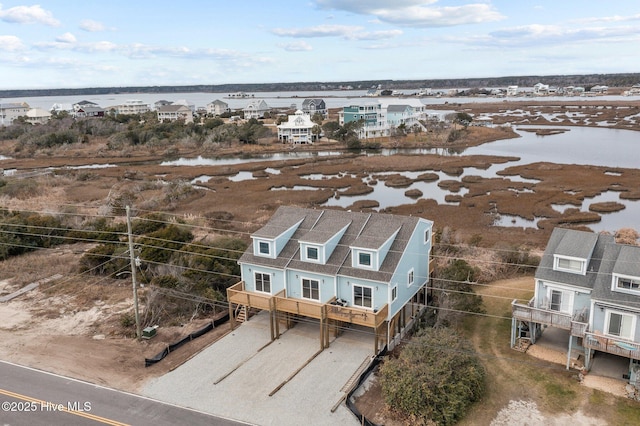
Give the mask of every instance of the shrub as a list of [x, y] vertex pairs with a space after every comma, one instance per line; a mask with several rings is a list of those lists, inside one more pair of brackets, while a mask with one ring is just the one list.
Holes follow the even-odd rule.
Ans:
[[383, 396], [388, 406], [393, 410], [408, 418], [412, 417], [420, 420], [424, 423], [434, 422], [439, 425], [452, 425], [459, 421], [465, 414], [471, 405], [483, 396], [485, 387], [485, 371], [470, 343], [450, 328], [424, 329], [405, 345], [397, 358], [389, 358], [385, 360], [380, 370], [381, 383]]

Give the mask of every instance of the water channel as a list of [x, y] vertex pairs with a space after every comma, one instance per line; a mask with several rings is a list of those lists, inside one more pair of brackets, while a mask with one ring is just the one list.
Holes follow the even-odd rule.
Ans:
[[[640, 133], [628, 130], [564, 126], [565, 132], [546, 136], [539, 136], [525, 128], [558, 128], [551, 126], [519, 126], [515, 129], [521, 138], [502, 140], [473, 147], [460, 152], [444, 151], [440, 149], [395, 150], [391, 149], [365, 153], [368, 155], [423, 154], [458, 155], [490, 155], [519, 157], [520, 160], [502, 164], [495, 164], [487, 169], [465, 168], [463, 174], [453, 177], [439, 171], [426, 170], [415, 172], [393, 172], [385, 174], [399, 174], [414, 180], [423, 173], [434, 172], [440, 178], [436, 181], [415, 181], [410, 186], [400, 188], [388, 187], [382, 182], [375, 183], [372, 175], [365, 176], [362, 181], [373, 188], [373, 192], [359, 196], [333, 196], [324, 205], [347, 207], [360, 200], [377, 200], [380, 209], [397, 205], [414, 203], [416, 199], [405, 195], [406, 190], [417, 189], [423, 193], [423, 198], [431, 198], [442, 204], [457, 204], [444, 198], [452, 194], [464, 196], [467, 191], [464, 187], [456, 193], [437, 185], [443, 180], [460, 180], [466, 176], [496, 177], [498, 172], [508, 167], [539, 162], [550, 162], [561, 164], [591, 165], [618, 168], [637, 168], [640, 163]], [[582, 206], [569, 206], [587, 212], [590, 204], [598, 202], [613, 201], [624, 204], [626, 208], [618, 212], [601, 214], [602, 221], [588, 225], [593, 231], [614, 230], [624, 227], [639, 228], [640, 210], [640, 201], [620, 199], [618, 192], [609, 191], [584, 200]], [[217, 166], [250, 162], [339, 155], [338, 151], [320, 152], [287, 152], [247, 158], [214, 159], [198, 158], [163, 162], [162, 165], [204, 165]], [[538, 218], [531, 220], [503, 215], [495, 222], [496, 226], [536, 227]], [[228, 178], [236, 182], [254, 178], [251, 172], [243, 171]], [[293, 188], [274, 188], [271, 190], [318, 190], [313, 186], [299, 185]], [[514, 182], [537, 182], [517, 176], [505, 177]], [[315, 175], [301, 176], [308, 180], [325, 179], [331, 176]], [[209, 176], [199, 176], [192, 183], [205, 182]], [[554, 205], [555, 210], [562, 213], [568, 206]], [[266, 173], [276, 174], [280, 171], [270, 167]], [[386, 173], [374, 173], [379, 176]]]

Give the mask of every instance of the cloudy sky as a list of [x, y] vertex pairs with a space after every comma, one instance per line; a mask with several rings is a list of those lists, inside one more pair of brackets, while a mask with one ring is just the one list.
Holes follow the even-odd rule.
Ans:
[[276, 0], [212, 1], [208, 0], [152, 1], [123, 0], [94, 1], [60, 0], [33, 2], [0, 0], [0, 89], [56, 88], [320, 81], [324, 82], [387, 79], [427, 79], [534, 75], [640, 72], [640, 3], [636, 0], [492, 0]]

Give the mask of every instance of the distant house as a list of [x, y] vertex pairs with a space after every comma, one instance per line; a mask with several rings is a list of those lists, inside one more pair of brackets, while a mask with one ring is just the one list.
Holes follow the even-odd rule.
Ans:
[[74, 111], [77, 111], [82, 108], [91, 107], [98, 107], [100, 106], [96, 103], [90, 101], [84, 100], [83, 100], [72, 105]]
[[57, 112], [55, 113], [66, 112], [72, 114], [75, 112], [75, 111], [72, 104], [68, 103], [54, 103], [50, 109], [50, 112]]
[[270, 111], [270, 107], [268, 105], [264, 100], [260, 99], [261, 100], [255, 100], [249, 103], [243, 110], [245, 119], [248, 120], [252, 118], [258, 119], [260, 118], [264, 118], [265, 114]]
[[26, 122], [33, 124], [44, 124], [49, 121], [51, 117], [51, 113], [43, 109], [39, 108], [31, 108], [26, 114]]
[[518, 94], [518, 86], [516, 85], [510, 85], [512, 86], [508, 86], [506, 90], [506, 96], [517, 96]]
[[305, 99], [302, 104], [301, 111], [306, 114], [310, 115], [312, 117], [317, 113], [321, 114], [322, 116], [326, 118], [328, 114], [328, 111], [324, 100], [320, 99]]
[[269, 311], [272, 327], [272, 339], [277, 338], [282, 318], [289, 323], [301, 317], [318, 321], [321, 348], [329, 347], [329, 331], [346, 326], [357, 326], [371, 328], [376, 354], [382, 346], [393, 347], [401, 338], [409, 321], [424, 305], [431, 272], [430, 255], [432, 244], [432, 222], [418, 217], [383, 214], [311, 209], [284, 206], [279, 208], [265, 225], [251, 235], [252, 243], [239, 260], [242, 281], [227, 290], [232, 326], [239, 311], [244, 317], [248, 309], [260, 309]]
[[173, 102], [166, 100], [159, 100], [154, 103], [154, 109], [157, 110], [162, 107], [168, 105], [169, 105]]
[[31, 109], [27, 103], [0, 103], [0, 126], [6, 126], [11, 125], [16, 118], [27, 115], [27, 112]]
[[392, 128], [396, 128], [402, 125], [404, 125], [406, 129], [410, 129], [416, 126], [423, 127], [419, 120], [425, 118], [424, 111], [416, 111], [416, 109], [410, 105], [404, 104], [389, 104], [386, 109], [387, 124]]
[[117, 114], [125, 114], [129, 115], [138, 114], [142, 114], [150, 111], [149, 105], [145, 103], [141, 100], [137, 100], [131, 99], [133, 100], [128, 100], [124, 103], [120, 105], [116, 106], [116, 110]]
[[185, 123], [189, 123], [193, 122], [193, 114], [192, 110], [188, 107], [184, 105], [179, 105], [172, 104], [160, 107], [157, 111], [157, 117], [159, 122], [172, 122], [180, 120], [184, 121]]
[[319, 136], [312, 132], [313, 128], [318, 125], [312, 121], [310, 115], [299, 110], [293, 115], [288, 115], [288, 121], [277, 126], [278, 132], [278, 140], [284, 143], [303, 144], [313, 143]]
[[105, 111], [103, 108], [99, 107], [86, 106], [80, 108], [75, 111], [75, 117], [79, 118], [96, 117], [104, 117]]
[[368, 101], [343, 107], [343, 110], [339, 112], [339, 124], [343, 125], [350, 122], [360, 122], [363, 124], [356, 131], [360, 139], [380, 137], [389, 135], [391, 128], [396, 128], [403, 125], [408, 129], [418, 126], [426, 130], [420, 121], [427, 119], [426, 106], [418, 99], [404, 99], [400, 101], [393, 99], [384, 99], [379, 101]]
[[215, 100], [212, 102], [208, 103], [206, 107], [207, 109], [207, 113], [215, 116], [219, 116], [226, 113], [230, 113], [230, 109], [228, 103], [220, 100]]
[[183, 105], [187, 107], [191, 110], [194, 115], [196, 111], [196, 107], [195, 104], [189, 102], [185, 99], [180, 99], [182, 100], [178, 100], [171, 103], [173, 105]]
[[565, 330], [567, 338], [567, 369], [580, 358], [585, 368], [590, 370], [594, 355], [598, 352], [612, 354], [629, 359], [629, 370], [626, 376], [636, 387], [640, 386], [640, 247], [616, 243], [611, 235], [556, 228], [550, 238], [535, 275], [535, 295], [526, 305], [514, 302], [512, 306], [512, 348], [522, 339], [534, 344], [548, 327]]
[[533, 86], [533, 94], [537, 96], [541, 96], [548, 95], [549, 93], [549, 85], [541, 83], [538, 83]]

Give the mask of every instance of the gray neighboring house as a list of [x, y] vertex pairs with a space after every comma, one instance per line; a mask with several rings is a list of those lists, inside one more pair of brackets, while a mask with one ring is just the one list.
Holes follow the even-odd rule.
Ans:
[[535, 275], [535, 295], [527, 304], [512, 303], [512, 322], [511, 347], [517, 347], [522, 343], [535, 344], [545, 328], [552, 327], [568, 331], [567, 352], [567, 370], [573, 365], [580, 366], [580, 360], [587, 370], [591, 368], [593, 357], [597, 351], [620, 356], [629, 359], [629, 373], [627, 377], [637, 388], [640, 383], [640, 247], [615, 243], [614, 236], [560, 228], [555, 228], [550, 238]]
[[255, 100], [251, 102], [243, 109], [244, 115], [244, 119], [248, 120], [252, 118], [258, 119], [260, 118], [264, 118], [265, 113], [269, 112], [270, 108], [265, 101], [260, 99], [261, 100]]
[[308, 115], [312, 117], [317, 113], [321, 114], [325, 118], [327, 117], [328, 111], [324, 100], [317, 98], [312, 99], [305, 99], [302, 104], [301, 111]]
[[206, 111], [207, 113], [215, 116], [219, 116], [230, 111], [229, 105], [225, 102], [218, 99], [206, 105]]

